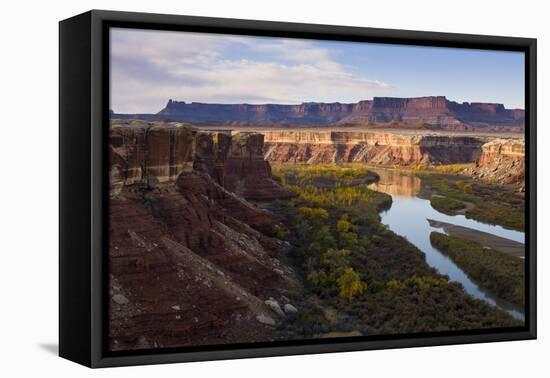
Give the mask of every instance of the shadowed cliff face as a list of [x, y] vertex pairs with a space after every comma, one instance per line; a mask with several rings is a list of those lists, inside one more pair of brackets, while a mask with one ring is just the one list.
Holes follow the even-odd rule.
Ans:
[[110, 133], [110, 152], [111, 191], [109, 222], [110, 250], [110, 348], [116, 350], [223, 343], [250, 342], [269, 339], [280, 316], [264, 302], [271, 297], [278, 299], [298, 286], [292, 269], [279, 259], [286, 247], [281, 241], [270, 236], [276, 216], [251, 204], [247, 199], [270, 199], [294, 195], [272, 181], [269, 164], [262, 157], [263, 136], [253, 133], [238, 134], [208, 133], [198, 132], [190, 125], [114, 121]]
[[159, 184], [176, 181], [181, 174], [198, 173], [205, 173], [226, 189], [248, 200], [271, 200], [275, 198], [284, 198], [294, 195], [274, 182], [271, 177], [271, 167], [263, 157], [264, 141], [263, 134], [251, 132], [240, 132], [233, 135], [229, 132], [216, 132], [198, 131], [188, 124], [135, 121], [113, 121], [110, 133], [110, 172], [111, 194], [115, 194], [124, 186], [138, 184], [153, 188]]
[[241, 132], [234, 134], [227, 132], [199, 132], [197, 136], [197, 143], [195, 159], [195, 169], [204, 171], [216, 179], [219, 184], [238, 195], [249, 200], [269, 201], [275, 198], [287, 198], [295, 195], [271, 180], [271, 166], [264, 158], [263, 152], [264, 146], [264, 134], [249, 132]]
[[323, 163], [341, 163], [362, 162], [385, 165], [402, 164], [447, 164], [472, 163], [476, 161], [480, 155], [483, 142], [480, 138], [461, 136], [418, 135], [403, 135], [392, 133], [375, 132], [295, 131], [266, 131], [265, 136], [265, 144], [264, 153], [267, 161], [285, 163], [290, 162], [316, 164]]
[[148, 182], [147, 181], [163, 182], [174, 181], [180, 173], [184, 172], [188, 173], [192, 171], [195, 147], [196, 131], [188, 125], [175, 123], [165, 124], [148, 123], [140, 121], [131, 121], [111, 124], [109, 148], [110, 156], [111, 190], [120, 190], [122, 186]]
[[414, 98], [400, 98], [378, 97], [368, 100], [345, 104], [339, 103], [317, 103], [313, 102], [296, 105], [266, 104], [259, 105], [241, 104], [222, 104], [188, 103], [169, 100], [165, 108], [156, 115], [147, 116], [197, 123], [268, 125], [286, 124], [305, 125], [349, 124], [372, 124], [393, 122], [451, 130], [473, 130], [480, 129], [511, 130], [519, 131], [523, 129], [524, 121], [524, 111], [520, 109], [506, 109], [502, 104], [486, 103], [459, 103], [446, 99], [443, 95]]

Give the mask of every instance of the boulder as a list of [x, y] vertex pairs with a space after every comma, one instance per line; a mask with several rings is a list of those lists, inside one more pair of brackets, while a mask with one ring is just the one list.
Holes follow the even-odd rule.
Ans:
[[284, 316], [285, 314], [281, 308], [279, 304], [275, 299], [271, 298], [270, 298], [264, 302], [270, 309], [278, 315], [280, 316]]
[[116, 303], [120, 305], [125, 305], [129, 303], [129, 301], [124, 295], [120, 294], [115, 294], [114, 296], [113, 294], [112, 300]]
[[285, 304], [283, 308], [285, 313], [290, 314], [296, 314], [298, 312], [297, 308], [292, 305], [293, 304], [288, 303], [286, 304]]
[[276, 323], [274, 319], [264, 314], [261, 314], [256, 317], [256, 319], [257, 321], [263, 324], [271, 326], [275, 326]]

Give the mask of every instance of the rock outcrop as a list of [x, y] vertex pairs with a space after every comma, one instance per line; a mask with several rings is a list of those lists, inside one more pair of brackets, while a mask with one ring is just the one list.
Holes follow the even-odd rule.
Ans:
[[311, 164], [365, 162], [384, 165], [403, 164], [447, 164], [470, 163], [477, 160], [481, 152], [481, 147], [484, 141], [477, 137], [461, 136], [421, 135], [375, 132], [305, 131], [266, 131], [264, 152], [265, 159], [271, 162], [286, 163], [307, 163]]
[[[458, 103], [447, 99], [443, 96], [427, 96], [429, 97], [406, 98], [375, 97], [371, 100], [366, 100], [355, 103], [322, 103], [312, 102], [295, 105], [269, 104], [254, 105], [248, 104], [212, 104], [169, 100], [165, 108], [155, 115], [140, 115], [143, 119], [159, 118], [196, 123], [240, 125], [308, 125], [353, 124], [368, 125], [383, 124], [387, 127], [401, 127], [401, 124], [448, 130], [467, 130], [488, 129], [518, 131], [523, 129], [525, 115], [523, 109], [506, 109], [502, 104], [488, 103]], [[122, 118], [125, 116], [116, 113], [116, 117]]]
[[525, 174], [525, 141], [517, 139], [495, 139], [483, 145], [481, 154], [474, 168], [467, 169], [464, 173], [471, 175], [476, 178], [492, 181], [502, 184], [519, 184], [520, 190], [524, 190]]
[[219, 184], [245, 199], [259, 201], [267, 201], [277, 198], [286, 198], [294, 196], [294, 193], [274, 182], [271, 178], [271, 166], [264, 158], [264, 134], [252, 132], [241, 132], [233, 134], [229, 132], [199, 132], [197, 136], [197, 146], [195, 166], [198, 170], [203, 170], [216, 179]]
[[[271, 180], [269, 164], [262, 159], [263, 138], [256, 134], [202, 133], [188, 125], [133, 122], [113, 122], [110, 133], [110, 158], [111, 190], [109, 218], [110, 323], [109, 342], [111, 350], [117, 350], [260, 341], [270, 337], [280, 313], [264, 301], [282, 296], [299, 287], [293, 271], [284, 261], [285, 244], [270, 235], [277, 218], [273, 214], [256, 206], [246, 199], [271, 198], [275, 195], [291, 195]], [[269, 186], [270, 198], [263, 190]], [[254, 188], [250, 176], [258, 183]], [[268, 323], [257, 319], [273, 319]]]
[[174, 181], [181, 172], [192, 172], [194, 156], [196, 130], [187, 124], [175, 123], [162, 124], [158, 123], [146, 123], [142, 121], [130, 121], [126, 122], [112, 122], [109, 139], [110, 161], [110, 180], [112, 190], [119, 190], [122, 186], [146, 182], [152, 180], [159, 182]]
[[236, 133], [199, 131], [190, 125], [178, 123], [134, 121], [112, 121], [110, 135], [110, 175], [111, 193], [116, 194], [124, 185], [143, 184], [151, 188], [161, 183], [174, 182], [182, 173], [205, 172], [224, 188], [248, 200], [271, 200], [275, 198], [284, 198], [295, 195], [290, 191], [280, 186], [272, 180], [270, 164], [263, 158], [264, 138], [263, 133], [243, 132]]

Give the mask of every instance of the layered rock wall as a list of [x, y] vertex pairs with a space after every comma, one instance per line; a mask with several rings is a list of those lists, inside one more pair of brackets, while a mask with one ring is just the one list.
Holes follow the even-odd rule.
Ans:
[[271, 179], [271, 166], [263, 158], [264, 137], [261, 133], [243, 132], [232, 134], [228, 132], [215, 132], [199, 131], [188, 124], [133, 121], [117, 121], [112, 124], [110, 134], [110, 179], [112, 195], [118, 193], [123, 186], [141, 184], [153, 187], [161, 183], [175, 181], [180, 175], [195, 172], [204, 172], [211, 176], [216, 182], [232, 192], [251, 200], [270, 200], [274, 198], [293, 196], [291, 192], [281, 187]]
[[477, 137], [455, 136], [425, 135], [411, 135], [391, 133], [374, 132], [306, 131], [266, 131], [264, 152], [266, 161], [282, 163], [340, 163], [363, 162], [386, 165], [397, 164], [447, 164], [468, 163], [476, 161], [480, 154], [483, 141]]
[[195, 123], [269, 125], [283, 124], [308, 125], [349, 124], [373, 124], [394, 122], [452, 130], [465, 130], [491, 127], [520, 129], [524, 124], [524, 111], [520, 109], [506, 109], [502, 104], [486, 103], [458, 103], [447, 99], [443, 96], [427, 96], [429, 97], [406, 98], [375, 97], [371, 100], [366, 100], [355, 103], [323, 103], [311, 102], [294, 105], [270, 104], [253, 105], [249, 104], [225, 104], [191, 103], [169, 100], [166, 106], [155, 116], [162, 118]]
[[474, 177], [492, 181], [502, 184], [508, 184], [510, 183], [519, 184], [523, 189], [525, 180], [525, 141], [516, 139], [496, 139], [487, 143], [482, 146], [482, 151], [475, 167], [464, 172]]
[[135, 121], [115, 123], [111, 126], [109, 142], [110, 158], [111, 188], [119, 188], [124, 185], [129, 185], [146, 182], [153, 179], [159, 182], [174, 181], [181, 172], [192, 172], [195, 147], [196, 130], [189, 125], [178, 123], [161, 124]]

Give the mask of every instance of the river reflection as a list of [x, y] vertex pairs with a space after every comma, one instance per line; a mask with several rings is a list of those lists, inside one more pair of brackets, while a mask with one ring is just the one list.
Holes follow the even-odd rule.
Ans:
[[441, 273], [449, 276], [450, 280], [460, 282], [471, 296], [485, 301], [492, 305], [500, 307], [518, 319], [524, 320], [523, 310], [517, 306], [499, 299], [488, 291], [481, 288], [462, 271], [453, 261], [431, 245], [430, 238], [430, 232], [435, 231], [446, 233], [443, 229], [432, 227], [427, 220], [431, 219], [467, 227], [509, 239], [524, 243], [524, 233], [505, 229], [499, 226], [494, 226], [466, 218], [462, 215], [450, 216], [439, 212], [432, 208], [429, 200], [417, 197], [422, 188], [422, 180], [417, 176], [392, 170], [378, 170], [373, 170], [380, 175], [380, 182], [369, 185], [371, 189], [390, 194], [393, 200], [391, 208], [381, 214], [382, 223], [386, 225], [394, 232], [404, 237], [418, 248], [425, 253], [427, 263]]
[[368, 186], [372, 189], [389, 194], [393, 196], [397, 196], [414, 197], [421, 191], [421, 180], [418, 176], [400, 174], [399, 172], [388, 170], [375, 171], [381, 176], [379, 181]]

